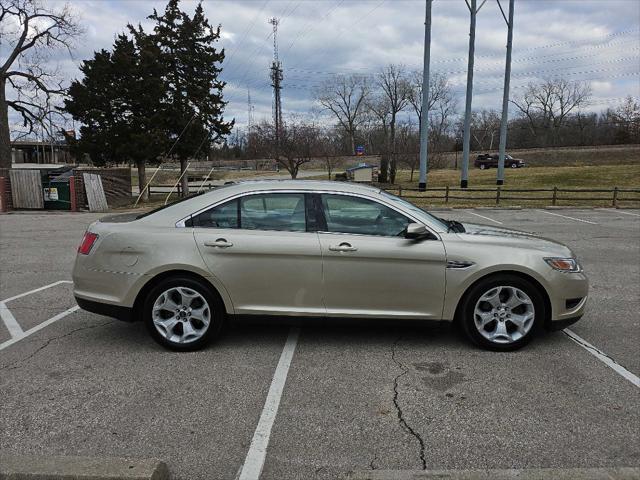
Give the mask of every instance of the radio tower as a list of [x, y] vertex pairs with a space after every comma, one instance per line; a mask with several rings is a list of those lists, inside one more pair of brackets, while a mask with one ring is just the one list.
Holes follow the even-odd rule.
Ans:
[[271, 68], [270, 76], [274, 93], [273, 116], [274, 121], [275, 135], [276, 161], [279, 157], [279, 150], [282, 121], [281, 98], [280, 92], [282, 88], [281, 83], [283, 79], [283, 73], [281, 64], [278, 58], [277, 33], [277, 29], [279, 22], [279, 18], [273, 17], [268, 21], [273, 27], [274, 57]]
[[253, 107], [251, 100], [250, 91], [248, 88], [247, 92], [248, 110], [248, 123], [247, 128], [249, 132], [251, 128], [253, 126], [254, 118], [254, 105]]

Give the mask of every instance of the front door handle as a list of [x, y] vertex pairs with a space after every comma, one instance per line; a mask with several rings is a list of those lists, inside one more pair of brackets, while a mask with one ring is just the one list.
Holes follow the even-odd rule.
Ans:
[[232, 247], [234, 243], [228, 242], [227, 241], [227, 240], [223, 238], [219, 238], [212, 242], [213, 241], [206, 241], [205, 240], [204, 245], [208, 247], [227, 248]]
[[336, 246], [334, 245], [329, 246], [329, 251], [346, 252], [357, 251], [357, 248], [346, 242], [343, 242]]

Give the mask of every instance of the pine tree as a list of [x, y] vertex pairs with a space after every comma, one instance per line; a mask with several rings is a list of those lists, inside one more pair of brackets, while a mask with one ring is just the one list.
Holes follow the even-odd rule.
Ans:
[[[211, 143], [217, 142], [230, 133], [234, 122], [225, 122], [223, 115], [225, 104], [222, 93], [225, 83], [218, 79], [224, 57], [224, 50], [217, 50], [215, 45], [220, 36], [220, 26], [214, 29], [205, 16], [201, 3], [198, 4], [192, 17], [180, 10], [180, 0], [170, 0], [161, 16], [156, 11], [148, 18], [155, 21], [153, 32], [150, 36], [161, 51], [167, 91], [167, 98], [162, 110], [162, 120], [164, 128], [169, 134], [171, 155], [180, 160], [181, 174], [186, 168], [188, 159], [192, 158], [198, 153], [208, 153]], [[185, 174], [182, 178], [182, 194], [188, 194], [188, 179]]]
[[94, 58], [83, 62], [80, 68], [84, 78], [71, 84], [65, 104], [65, 110], [81, 123], [79, 139], [76, 146], [79, 151], [89, 155], [94, 165], [125, 162], [136, 165], [140, 190], [146, 185], [145, 167], [147, 163], [157, 162], [161, 154], [166, 150], [167, 136], [162, 126], [161, 106], [164, 102], [166, 90], [159, 50], [153, 41], [138, 30], [132, 38], [122, 34], [115, 39], [112, 52], [104, 50], [94, 53]]

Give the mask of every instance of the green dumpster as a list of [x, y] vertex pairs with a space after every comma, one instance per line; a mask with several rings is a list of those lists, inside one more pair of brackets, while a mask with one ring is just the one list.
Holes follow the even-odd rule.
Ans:
[[58, 171], [43, 175], [43, 179], [42, 183], [43, 187], [44, 209], [48, 210], [71, 210], [70, 181], [69, 177], [72, 175], [72, 170], [61, 173]]

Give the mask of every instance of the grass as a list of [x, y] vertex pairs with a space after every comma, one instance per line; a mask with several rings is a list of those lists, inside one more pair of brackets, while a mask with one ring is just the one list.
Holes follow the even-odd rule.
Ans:
[[[552, 197], [553, 192], [509, 192], [510, 189], [554, 189], [604, 189], [623, 188], [640, 189], [640, 164], [618, 165], [547, 167], [527, 167], [519, 169], [505, 169], [505, 183], [502, 188], [500, 206], [518, 205], [532, 207], [550, 206], [552, 201], [543, 197]], [[558, 192], [556, 206], [612, 206], [612, 192], [579, 193], [571, 192]], [[451, 207], [488, 206], [496, 206], [496, 192], [452, 192], [451, 195], [469, 197], [469, 200], [453, 199], [446, 205]], [[428, 177], [428, 188], [459, 187], [460, 172], [456, 170], [433, 170]], [[495, 189], [497, 169], [483, 170], [469, 169], [469, 188], [488, 188]], [[444, 196], [444, 192], [406, 192], [406, 196], [417, 197], [410, 200], [422, 207], [445, 205], [444, 199], [426, 198], [430, 196]], [[394, 185], [387, 185], [392, 190], [401, 187], [405, 189], [417, 187], [417, 175], [414, 175], [414, 182], [409, 182], [410, 171], [399, 171]], [[619, 206], [640, 206], [640, 193], [619, 192]]]

